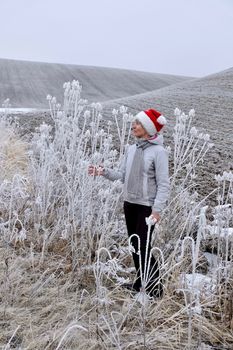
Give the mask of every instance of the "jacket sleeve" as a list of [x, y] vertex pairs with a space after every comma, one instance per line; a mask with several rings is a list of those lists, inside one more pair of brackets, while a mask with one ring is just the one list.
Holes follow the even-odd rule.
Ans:
[[159, 213], [165, 208], [167, 201], [169, 197], [170, 185], [169, 177], [168, 162], [168, 153], [164, 148], [160, 148], [162, 149], [159, 149], [155, 157], [155, 174], [156, 180], [155, 178], [157, 188], [156, 195], [153, 206], [152, 211], [155, 212]]
[[124, 183], [125, 177], [126, 166], [127, 156], [127, 150], [121, 161], [118, 169], [116, 169], [104, 168], [104, 171], [103, 176], [107, 179], [112, 181], [119, 180], [121, 180], [123, 184]]

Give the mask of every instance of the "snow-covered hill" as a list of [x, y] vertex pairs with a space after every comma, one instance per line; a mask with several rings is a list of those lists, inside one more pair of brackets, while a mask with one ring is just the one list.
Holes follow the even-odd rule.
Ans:
[[46, 99], [47, 94], [57, 97], [58, 101], [62, 102], [63, 98], [63, 91], [62, 89], [63, 83], [67, 81], [78, 80], [83, 87], [83, 94], [89, 101], [104, 101], [146, 92], [191, 79], [186, 77], [162, 74], [150, 73], [120, 69], [62, 64], [32, 62], [4, 59], [0, 59], [0, 102], [3, 102], [6, 98], [10, 98], [12, 107], [25, 108], [49, 108]]

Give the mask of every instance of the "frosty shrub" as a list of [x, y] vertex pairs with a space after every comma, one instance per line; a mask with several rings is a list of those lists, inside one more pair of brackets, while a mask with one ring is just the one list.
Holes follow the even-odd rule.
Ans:
[[[101, 128], [102, 114], [101, 116], [102, 106], [98, 103], [89, 104], [80, 98], [81, 87], [77, 81], [72, 82], [64, 84], [64, 110], [60, 111], [60, 106], [54, 97], [47, 96], [50, 105], [51, 113], [54, 123], [54, 130], [50, 125], [42, 124], [36, 131], [32, 138], [30, 149], [27, 153], [29, 160], [27, 173], [30, 184], [28, 195], [28, 208], [25, 208], [26, 214], [14, 208], [14, 212], [20, 221], [25, 230], [25, 236], [42, 246], [42, 255], [49, 245], [59, 239], [69, 243], [73, 264], [73, 268], [78, 265], [92, 262], [99, 247], [111, 245], [111, 233], [116, 233], [120, 228], [116, 216], [119, 212], [119, 198], [121, 194], [121, 186], [119, 182], [109, 183], [100, 178], [91, 177], [87, 175], [87, 168], [89, 164], [102, 164], [106, 166], [116, 166], [123, 152], [123, 145], [130, 128], [130, 117], [124, 107], [120, 109], [118, 118], [124, 119], [122, 132], [120, 136], [121, 149], [119, 154], [113, 145], [109, 122], [106, 129]], [[118, 111], [113, 111], [114, 116], [117, 120]], [[9, 239], [16, 238], [11, 233]]]
[[196, 217], [205, 199], [200, 197], [196, 190], [197, 170], [199, 164], [203, 162], [205, 156], [209, 149], [213, 147], [213, 143], [211, 143], [209, 135], [198, 132], [196, 128], [192, 126], [192, 121], [195, 115], [195, 110], [190, 110], [189, 114], [185, 114], [178, 109], [174, 111], [176, 118], [176, 123], [173, 135], [174, 142], [173, 159], [170, 160], [173, 162], [173, 167], [171, 175], [171, 186], [170, 203], [168, 207], [168, 223], [170, 227], [168, 231], [169, 238], [174, 237], [176, 240], [183, 235], [189, 235], [193, 226], [196, 221]]

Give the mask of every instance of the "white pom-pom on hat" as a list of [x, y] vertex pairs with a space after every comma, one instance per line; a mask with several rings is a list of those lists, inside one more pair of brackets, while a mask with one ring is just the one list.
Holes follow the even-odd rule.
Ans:
[[162, 115], [161, 115], [157, 118], [157, 122], [162, 125], [166, 125], [167, 123], [167, 122], [166, 118]]
[[152, 136], [158, 132], [160, 132], [164, 126], [167, 122], [166, 118], [159, 112], [153, 109], [149, 109], [149, 110], [139, 112], [135, 117], [135, 120], [138, 120], [142, 125], [151, 137]]

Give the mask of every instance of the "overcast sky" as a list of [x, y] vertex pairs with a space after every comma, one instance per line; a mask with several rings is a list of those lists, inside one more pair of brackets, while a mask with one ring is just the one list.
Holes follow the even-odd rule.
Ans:
[[88, 65], [123, 68], [161, 73], [195, 76], [202, 76], [223, 70], [233, 66], [233, 0], [0, 0], [0, 58], [9, 58], [36, 61], [70, 63], [82, 65]]

